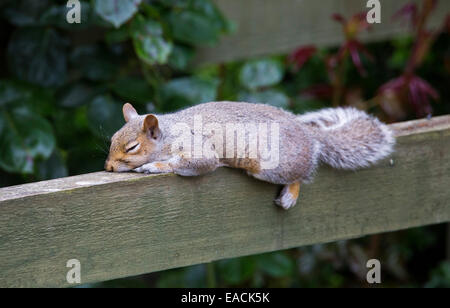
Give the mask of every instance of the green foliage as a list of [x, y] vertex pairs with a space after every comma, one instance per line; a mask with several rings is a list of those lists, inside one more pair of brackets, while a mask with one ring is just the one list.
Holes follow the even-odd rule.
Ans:
[[168, 21], [174, 38], [182, 42], [190, 44], [212, 44], [216, 42], [220, 34], [227, 32], [230, 28], [228, 23], [223, 16], [211, 2], [206, 0], [189, 0], [182, 4], [179, 2], [173, 2], [174, 5], [180, 9], [171, 10], [168, 16]]
[[206, 80], [195, 77], [184, 77], [174, 79], [168, 82], [161, 87], [161, 96], [165, 103], [162, 109], [167, 111], [181, 108], [182, 107], [215, 100], [217, 96], [218, 81], [213, 79]]
[[121, 105], [114, 100], [111, 96], [107, 95], [101, 95], [96, 97], [89, 103], [88, 110], [88, 119], [89, 125], [92, 131], [96, 135], [101, 138], [105, 138], [107, 136], [111, 136], [123, 125], [123, 121], [117, 121], [122, 118]]
[[140, 104], [144, 104], [152, 101], [154, 96], [154, 92], [147, 82], [144, 79], [130, 76], [128, 76], [116, 80], [110, 87], [111, 91], [113, 91], [117, 96], [126, 101], [135, 102]]
[[59, 86], [65, 83], [67, 74], [66, 41], [54, 29], [41, 28], [25, 28], [16, 30], [11, 39], [8, 48], [8, 61], [11, 72], [20, 79], [35, 84], [47, 87], [50, 86]]
[[242, 67], [239, 74], [239, 78], [242, 85], [248, 89], [253, 90], [258, 88], [272, 86], [278, 83], [282, 80], [284, 72], [283, 67], [280, 62], [272, 59], [258, 59], [246, 62]]
[[243, 91], [238, 94], [238, 100], [241, 101], [256, 103], [261, 103], [268, 104], [286, 109], [288, 109], [289, 105], [289, 97], [280, 90], [273, 89], [264, 90], [259, 92], [249, 92]]
[[119, 27], [133, 17], [133, 16], [138, 10], [139, 5], [141, 2], [141, 0], [94, 0], [94, 6], [95, 12], [104, 19], [109, 22], [117, 28]]
[[428, 288], [450, 288], [450, 262], [446, 261], [448, 262], [443, 262], [439, 267], [432, 271], [430, 280], [425, 286]]
[[34, 160], [38, 158], [49, 158], [55, 146], [55, 140], [53, 135], [52, 128], [48, 121], [38, 115], [34, 114], [28, 109], [22, 106], [18, 106], [3, 110], [0, 114], [0, 167], [9, 172], [13, 172], [32, 173], [34, 169]]
[[172, 50], [172, 44], [163, 38], [163, 29], [160, 23], [152, 20], [146, 20], [142, 15], [138, 15], [133, 21], [131, 35], [132, 35], [134, 48], [138, 57], [147, 64], [151, 65], [156, 64], [162, 64], [166, 63]]
[[108, 0], [81, 1], [81, 24], [70, 24], [65, 20], [69, 9], [64, 1], [49, 1], [20, 0], [1, 2], [0, 13], [2, 26], [12, 30], [2, 45], [7, 69], [0, 83], [0, 169], [7, 172], [22, 175], [24, 180], [49, 179], [67, 175], [101, 170], [108, 148], [108, 139], [123, 123], [120, 106], [127, 101], [133, 103], [140, 112], [150, 111], [154, 112], [169, 111], [202, 102], [217, 99], [219, 83], [218, 77], [190, 73], [189, 62], [193, 58], [197, 44], [207, 44], [217, 41], [219, 36], [230, 30], [230, 24], [210, 0], [170, 1]]
[[203, 287], [207, 286], [207, 271], [210, 270], [216, 271], [213, 276], [218, 278], [218, 285], [231, 287], [242, 286], [260, 287], [264, 284], [270, 281], [278, 281], [279, 286], [287, 284], [283, 282], [285, 278], [293, 275], [295, 271], [295, 261], [285, 252], [275, 252], [273, 253], [265, 254], [258, 256], [252, 256], [222, 260], [214, 263], [213, 266], [200, 265], [167, 271], [158, 281], [157, 287]]

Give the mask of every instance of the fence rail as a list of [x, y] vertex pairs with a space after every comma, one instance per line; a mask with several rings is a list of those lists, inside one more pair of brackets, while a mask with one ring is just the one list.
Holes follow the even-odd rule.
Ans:
[[[313, 44], [320, 46], [335, 46], [343, 40], [342, 30], [339, 24], [331, 19], [331, 14], [338, 13], [348, 17], [355, 13], [368, 10], [366, 6], [368, 0], [244, 0], [214, 0], [225, 15], [237, 24], [237, 30], [234, 34], [225, 36], [217, 46], [203, 48], [199, 52], [195, 63], [217, 63], [243, 59], [256, 56], [281, 53], [287, 53], [302, 45]], [[362, 34], [362, 40], [368, 42], [379, 41], [406, 33], [408, 29], [408, 24], [392, 18], [396, 11], [411, 0], [390, 0], [381, 2], [381, 24], [373, 25], [371, 32]], [[431, 17], [429, 26], [435, 28], [442, 25], [446, 15], [450, 10], [450, 1], [438, 1], [438, 6]]]
[[66, 262], [70, 259], [78, 259], [81, 263], [81, 278], [83, 283], [101, 281], [227, 258], [358, 237], [378, 233], [450, 221], [450, 116], [434, 118], [392, 125], [399, 139], [395, 154], [375, 167], [355, 172], [347, 172], [321, 168], [314, 183], [303, 187], [298, 206], [288, 211], [279, 210], [271, 203], [279, 190], [277, 186], [251, 179], [238, 170], [224, 169], [202, 177], [186, 178], [173, 175], [148, 176], [130, 173], [114, 174], [101, 172], [4, 188], [0, 188], [0, 287], [31, 287], [68, 286]]

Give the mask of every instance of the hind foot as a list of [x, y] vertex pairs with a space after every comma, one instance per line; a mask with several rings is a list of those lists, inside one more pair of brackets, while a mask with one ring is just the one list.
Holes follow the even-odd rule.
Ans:
[[299, 194], [300, 187], [300, 183], [298, 181], [297, 183], [289, 184], [290, 185], [285, 185], [281, 192], [279, 197], [275, 200], [275, 204], [276, 204], [286, 210], [290, 209], [292, 207], [296, 204]]

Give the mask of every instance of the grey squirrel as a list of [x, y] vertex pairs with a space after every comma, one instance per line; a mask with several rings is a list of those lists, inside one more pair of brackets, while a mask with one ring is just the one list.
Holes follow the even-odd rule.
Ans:
[[368, 166], [388, 156], [393, 150], [395, 139], [390, 129], [376, 118], [354, 108], [330, 108], [297, 116], [285, 110], [268, 105], [238, 102], [211, 102], [197, 105], [174, 113], [157, 115], [151, 114], [139, 115], [131, 104], [127, 103], [122, 107], [126, 124], [112, 136], [110, 151], [104, 167], [108, 171], [119, 172], [132, 171], [144, 173], [173, 173], [185, 176], [196, 176], [211, 172], [221, 166], [243, 169], [250, 175], [260, 180], [284, 186], [275, 203], [285, 209], [289, 209], [296, 204], [301, 184], [310, 182], [318, 165], [322, 162], [336, 168], [353, 170]]

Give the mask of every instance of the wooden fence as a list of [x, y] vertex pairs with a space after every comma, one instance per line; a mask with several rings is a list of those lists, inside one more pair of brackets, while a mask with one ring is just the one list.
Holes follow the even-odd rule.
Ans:
[[[224, 37], [218, 45], [200, 50], [196, 63], [214, 63], [234, 60], [270, 54], [287, 53], [302, 45], [313, 44], [320, 46], [332, 46], [340, 43], [343, 39], [341, 26], [330, 18], [333, 13], [339, 13], [349, 18], [352, 14], [369, 10], [366, 8], [367, 0], [214, 0], [227, 17], [235, 22], [237, 30], [234, 34]], [[362, 40], [368, 42], [378, 41], [407, 33], [410, 29], [407, 23], [392, 18], [396, 11], [411, 0], [381, 0], [381, 23], [373, 25], [371, 31], [362, 34]], [[431, 28], [442, 26], [446, 15], [450, 12], [450, 0], [438, 1], [438, 6], [431, 17], [429, 24]]]
[[227, 258], [278, 250], [305, 245], [359, 237], [372, 234], [450, 221], [450, 115], [436, 118], [392, 125], [398, 137], [395, 155], [374, 167], [356, 172], [345, 172], [322, 168], [314, 183], [303, 187], [298, 206], [288, 211], [279, 210], [272, 202], [279, 190], [277, 186], [252, 179], [238, 170], [224, 169], [202, 177], [186, 178], [173, 175], [142, 175], [130, 173], [116, 174], [101, 172], [4, 188], [0, 188], [0, 287], [68, 286], [66, 262], [70, 259], [78, 259], [81, 263], [82, 283], [101, 281]]

